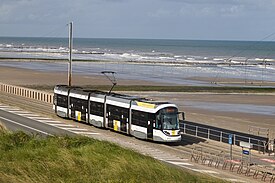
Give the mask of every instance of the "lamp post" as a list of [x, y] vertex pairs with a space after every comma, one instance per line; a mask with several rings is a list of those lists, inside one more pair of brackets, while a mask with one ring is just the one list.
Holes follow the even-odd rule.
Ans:
[[69, 62], [68, 77], [68, 86], [71, 86], [72, 84], [72, 48], [73, 44], [72, 40], [73, 30], [73, 24], [71, 21], [69, 24]]

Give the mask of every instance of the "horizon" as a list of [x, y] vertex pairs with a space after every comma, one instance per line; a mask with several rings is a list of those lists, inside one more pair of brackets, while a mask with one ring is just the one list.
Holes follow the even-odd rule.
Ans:
[[[211, 40], [207, 39], [185, 39], [167, 38], [135, 38], [113, 37], [115, 38], [109, 37], [73, 37], [73, 39], [106, 39], [129, 40], [155, 40], [180, 41], [217, 41], [234, 42], [275, 42], [275, 40], [238, 40], [214, 39]], [[48, 39], [46, 38], [53, 39], [68, 39], [68, 37], [49, 37], [31, 36], [0, 36], [0, 38], [37, 38]]]

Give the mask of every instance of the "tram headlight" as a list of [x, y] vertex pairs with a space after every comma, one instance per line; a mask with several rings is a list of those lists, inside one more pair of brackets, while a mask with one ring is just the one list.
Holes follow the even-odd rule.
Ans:
[[162, 131], [165, 133], [163, 134], [170, 135], [170, 133], [166, 131]]

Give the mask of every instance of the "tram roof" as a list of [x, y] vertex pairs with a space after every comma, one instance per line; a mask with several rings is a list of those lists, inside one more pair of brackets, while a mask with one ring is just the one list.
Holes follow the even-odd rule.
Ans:
[[146, 99], [141, 97], [135, 96], [126, 95], [122, 94], [114, 93], [110, 93], [112, 94], [108, 94], [108, 96], [113, 97], [125, 99], [130, 100], [146, 100]]
[[58, 85], [56, 85], [54, 90], [67, 91], [70, 89], [70, 93], [73, 93], [83, 95], [89, 95], [89, 93], [98, 95], [99, 97], [101, 94], [102, 98], [103, 96], [107, 96], [107, 98], [114, 100], [118, 100], [122, 102], [126, 100], [130, 101], [129, 100], [142, 102], [156, 105], [156, 106], [164, 104], [170, 104], [169, 102], [155, 101], [152, 100], [147, 98], [137, 96], [123, 95], [125, 94], [112, 93], [104, 92], [104, 91], [84, 89], [80, 87], [76, 86]]
[[82, 88], [78, 86], [74, 86], [62, 85], [56, 85], [54, 89], [57, 90], [64, 91], [68, 91], [70, 89], [82, 89]]

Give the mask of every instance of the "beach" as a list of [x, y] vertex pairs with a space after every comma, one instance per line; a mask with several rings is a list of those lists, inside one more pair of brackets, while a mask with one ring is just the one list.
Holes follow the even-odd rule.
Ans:
[[[258, 86], [275, 87], [275, 54], [269, 50], [274, 50], [275, 46], [274, 42], [227, 41], [186, 40], [137, 39], [109, 39], [75, 38], [73, 52], [73, 74], [89, 76], [102, 76], [101, 71], [115, 71], [118, 81], [126, 80], [140, 80], [152, 83], [167, 83], [171, 85], [214, 86]], [[48, 72], [67, 72], [68, 49], [68, 40], [65, 38], [49, 38], [7, 37], [0, 37], [0, 66], [10, 66], [19, 68], [36, 70]]]
[[[29, 69], [25, 69], [13, 67], [0, 66], [0, 81], [4, 83], [16, 85], [20, 86], [33, 85], [46, 85], [67, 84], [68, 82], [68, 73], [66, 72], [50, 72], [40, 71]], [[72, 81], [72, 85], [110, 85], [111, 87], [112, 83], [103, 75], [99, 76], [91, 75], [73, 74]], [[124, 79], [118, 81], [118, 84], [123, 85], [165, 85], [165, 83], [155, 83], [147, 81], [135, 80], [136, 81]]]
[[[156, 100], [172, 102], [179, 106], [179, 110], [185, 112], [186, 120], [219, 127], [248, 133], [250, 127], [269, 128], [271, 133], [275, 130], [275, 125], [274, 121], [275, 117], [274, 106], [275, 106], [274, 93], [224, 93], [194, 92], [146, 92], [127, 91], [119, 93], [142, 96]], [[56, 72], [42, 71], [31, 69], [26, 69], [13, 67], [1, 66], [0, 69], [0, 81], [3, 83], [21, 86], [53, 86], [57, 84], [67, 84], [67, 72]], [[106, 77], [102, 76], [79, 74], [73, 74], [72, 84], [80, 86], [87, 85], [106, 85], [111, 84]], [[159, 85], [168, 86], [172, 83], [146, 81], [129, 79], [120, 79], [118, 82], [119, 85], [138, 85], [159, 86]]]

